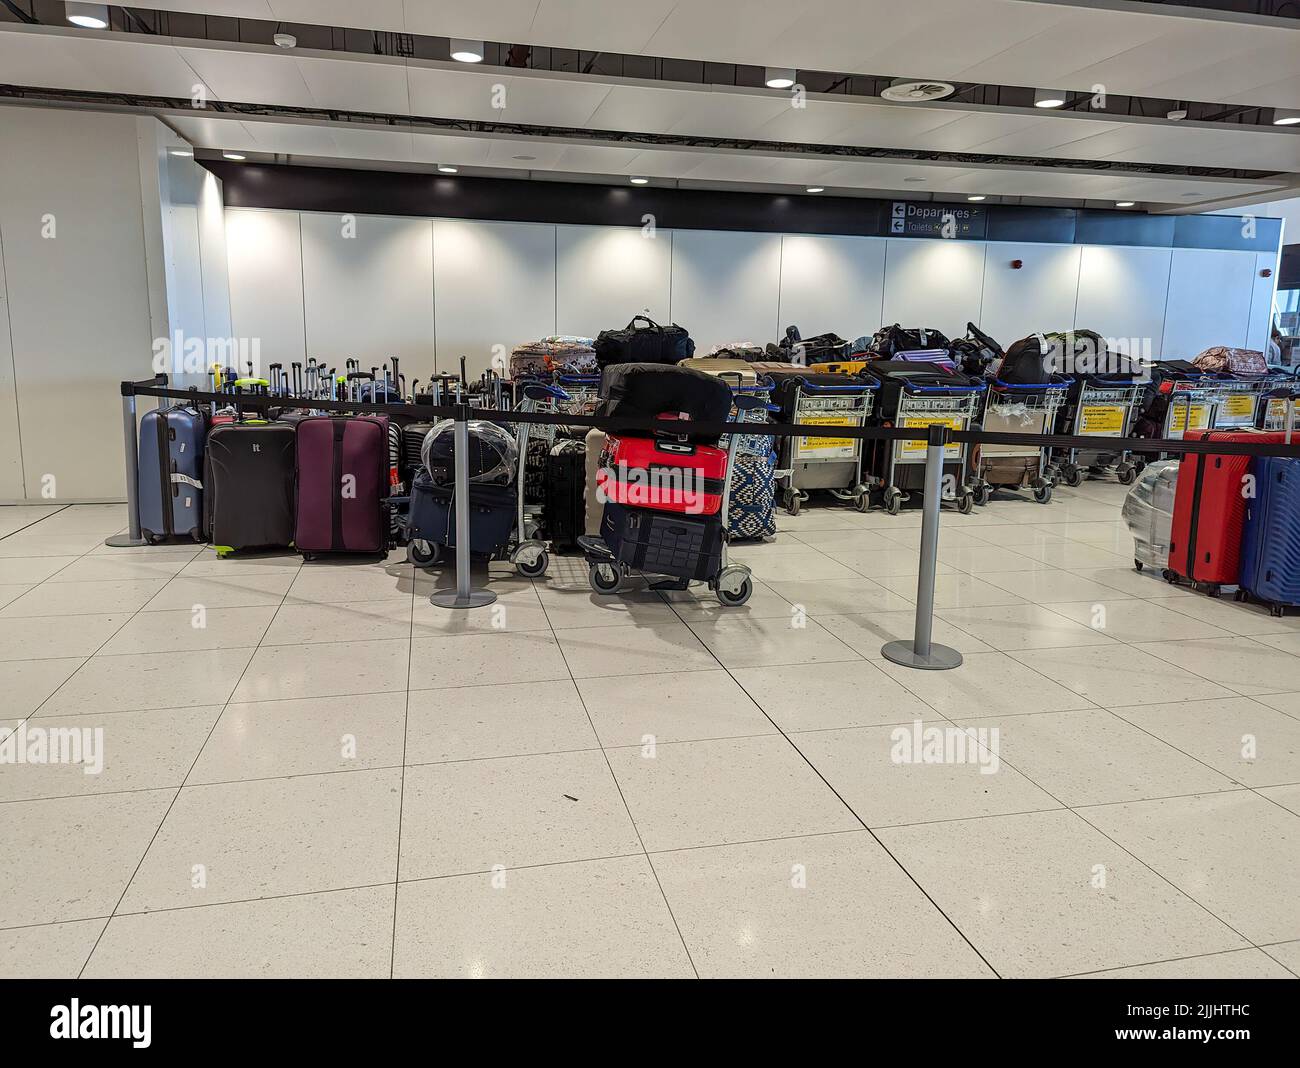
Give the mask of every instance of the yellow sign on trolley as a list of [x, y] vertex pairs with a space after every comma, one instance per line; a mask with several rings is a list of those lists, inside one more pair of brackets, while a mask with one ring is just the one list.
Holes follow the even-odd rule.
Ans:
[[[961, 416], [933, 415], [917, 415], [906, 417], [898, 424], [905, 429], [927, 428], [933, 425], [945, 425], [955, 432], [965, 429], [965, 418]], [[908, 460], [924, 459], [928, 446], [924, 440], [898, 440], [899, 459]], [[951, 443], [945, 447], [944, 460], [957, 460], [961, 458], [961, 443]]]
[[1236, 393], [1225, 398], [1224, 402], [1222, 422], [1229, 422], [1234, 424], [1245, 423], [1253, 423], [1254, 419], [1257, 397], [1256, 393]]
[[1211, 406], [1207, 403], [1194, 403], [1189, 406], [1173, 400], [1171, 404], [1174, 410], [1170, 430], [1170, 434], [1181, 434], [1188, 429], [1190, 409], [1190, 430], [1204, 430], [1209, 429], [1209, 420]]
[[1084, 405], [1080, 412], [1078, 431], [1080, 435], [1117, 437], [1122, 434], [1126, 409], [1123, 405]]
[[[822, 460], [841, 459], [855, 459], [857, 452], [858, 439], [827, 436], [800, 436], [796, 442], [796, 457]], [[817, 415], [801, 416], [799, 421], [810, 425], [830, 427], [836, 426], [853, 427], [860, 425], [856, 418], [843, 416]]]

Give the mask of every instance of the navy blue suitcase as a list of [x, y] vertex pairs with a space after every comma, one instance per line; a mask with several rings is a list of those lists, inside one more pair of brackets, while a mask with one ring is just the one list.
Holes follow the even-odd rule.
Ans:
[[[456, 510], [453, 486], [437, 484], [424, 469], [417, 473], [412, 487], [406, 532], [408, 540], [421, 540], [436, 546], [454, 548], [456, 544]], [[470, 548], [472, 553], [495, 555], [509, 543], [515, 524], [517, 507], [514, 487], [482, 483], [470, 483]]]
[[203, 478], [208, 416], [202, 411], [189, 405], [181, 404], [148, 412], [141, 418], [138, 478], [139, 515], [143, 536], [152, 542], [182, 535], [200, 543], [206, 539]]
[[1269, 605], [1274, 614], [1280, 615], [1286, 607], [1300, 606], [1300, 459], [1259, 455], [1253, 461], [1251, 470], [1255, 478], [1255, 496], [1247, 501], [1246, 517], [1242, 540], [1239, 586], [1246, 595]]

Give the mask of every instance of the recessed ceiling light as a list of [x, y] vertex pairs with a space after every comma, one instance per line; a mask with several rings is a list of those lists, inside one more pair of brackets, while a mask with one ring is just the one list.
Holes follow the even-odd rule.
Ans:
[[1166, 118], [1170, 121], [1181, 121], [1187, 118], [1188, 114], [1187, 110], [1183, 108], [1176, 108], [1167, 112]]
[[971, 195], [967, 197], [967, 201], [974, 202], [981, 202], [986, 199], [986, 195]]
[[453, 60], [468, 63], [477, 63], [482, 61], [484, 56], [484, 45], [482, 41], [474, 41], [462, 39], [451, 39], [450, 46], [450, 55]]
[[297, 47], [297, 39], [295, 35], [287, 32], [278, 32], [273, 34], [273, 43], [278, 47], [282, 49], [291, 49]]
[[813, 194], [823, 192], [825, 187], [821, 186], [808, 186], [805, 190], [806, 193]]
[[224, 159], [232, 161], [243, 161], [247, 158], [244, 154], [230, 151], [223, 151], [222, 155]]
[[648, 178], [639, 176], [629, 178], [631, 184], [638, 185], [644, 185], [648, 184], [649, 180]]
[[767, 87], [778, 89], [786, 89], [791, 87], [795, 84], [796, 72], [794, 68], [781, 68], [767, 67], [765, 71], [765, 83]]
[[440, 165], [436, 168], [440, 173], [449, 174], [454, 174], [458, 173], [458, 168], [454, 166], [444, 165]]
[[1130, 208], [1135, 206], [1135, 202], [1131, 201], [1117, 201], [1115, 206], [1118, 208]]
[[538, 158], [533, 155], [515, 155], [511, 158], [518, 161], [534, 161]]
[[1039, 108], [1053, 108], [1063, 106], [1066, 101], [1066, 95], [1064, 91], [1047, 89], [1036, 89], [1034, 96], [1034, 105]]
[[903, 179], [904, 182], [911, 183], [921, 183], [927, 180], [923, 177], [908, 176]]
[[1300, 124], [1300, 111], [1289, 109], [1274, 109], [1273, 125], [1287, 126]]
[[192, 149], [186, 148], [173, 148], [169, 150], [169, 154], [175, 157], [192, 158], [193, 154]]
[[90, 3], [69, 2], [64, 5], [67, 21], [82, 28], [97, 29], [106, 29], [109, 22], [108, 5], [104, 4]]

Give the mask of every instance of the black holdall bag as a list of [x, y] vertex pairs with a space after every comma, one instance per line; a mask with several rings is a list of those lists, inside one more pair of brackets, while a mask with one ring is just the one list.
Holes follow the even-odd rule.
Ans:
[[1039, 384], [1053, 381], [1055, 377], [1051, 363], [1060, 359], [1061, 349], [1051, 344], [1043, 334], [1034, 334], [1016, 341], [1008, 348], [1002, 360], [997, 365], [992, 377], [1000, 381], [1012, 384]]
[[832, 332], [825, 333], [802, 339], [798, 326], [790, 325], [777, 346], [784, 354], [780, 360], [798, 365], [810, 365], [841, 360], [847, 355], [851, 342]]
[[982, 331], [972, 322], [967, 323], [967, 337], [955, 339], [949, 344], [950, 351], [963, 372], [976, 377], [983, 377], [989, 367], [993, 366], [1005, 356], [1004, 350], [992, 337]]
[[[665, 414], [685, 417], [691, 421], [721, 424], [727, 421], [732, 405], [732, 393], [727, 383], [715, 376], [684, 367], [651, 363], [632, 363], [607, 366], [602, 373], [600, 392], [602, 400], [595, 414], [605, 417], [624, 417], [640, 419], [653, 419]], [[678, 424], [665, 420], [665, 432], [684, 433], [690, 441], [700, 444], [715, 443], [719, 435], [692, 435]], [[649, 431], [633, 431], [626, 436], [649, 436]]]
[[873, 337], [872, 350], [887, 358], [891, 357], [900, 352], [924, 350], [949, 347], [949, 339], [940, 331], [929, 328], [903, 328], [899, 323], [880, 328]]
[[694, 343], [685, 329], [675, 324], [661, 326], [646, 316], [637, 315], [622, 329], [601, 331], [594, 343], [597, 365], [602, 368], [613, 364], [628, 363], [644, 363], [675, 364], [694, 355]]

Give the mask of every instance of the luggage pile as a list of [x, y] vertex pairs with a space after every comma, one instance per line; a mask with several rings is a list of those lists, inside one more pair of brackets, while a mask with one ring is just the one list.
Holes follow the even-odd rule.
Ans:
[[513, 380], [528, 377], [562, 374], [594, 374], [598, 369], [594, 339], [570, 335], [553, 335], [516, 346], [512, 351], [509, 363], [509, 377]]
[[720, 435], [695, 429], [692, 424], [725, 424], [733, 405], [746, 409], [748, 398], [733, 395], [726, 383], [716, 377], [690, 368], [654, 363], [627, 363], [607, 366], [603, 375], [599, 415], [662, 422], [663, 428], [650, 431], [610, 431], [604, 438], [596, 470], [596, 495], [602, 506], [599, 533], [578, 539], [588, 562], [590, 587], [599, 594], [616, 594], [632, 571], [665, 578], [652, 588], [682, 590], [692, 581], [705, 581], [724, 606], [744, 605], [753, 591], [748, 569], [726, 563], [728, 494], [739, 437], [733, 434], [726, 450], [719, 447]]

